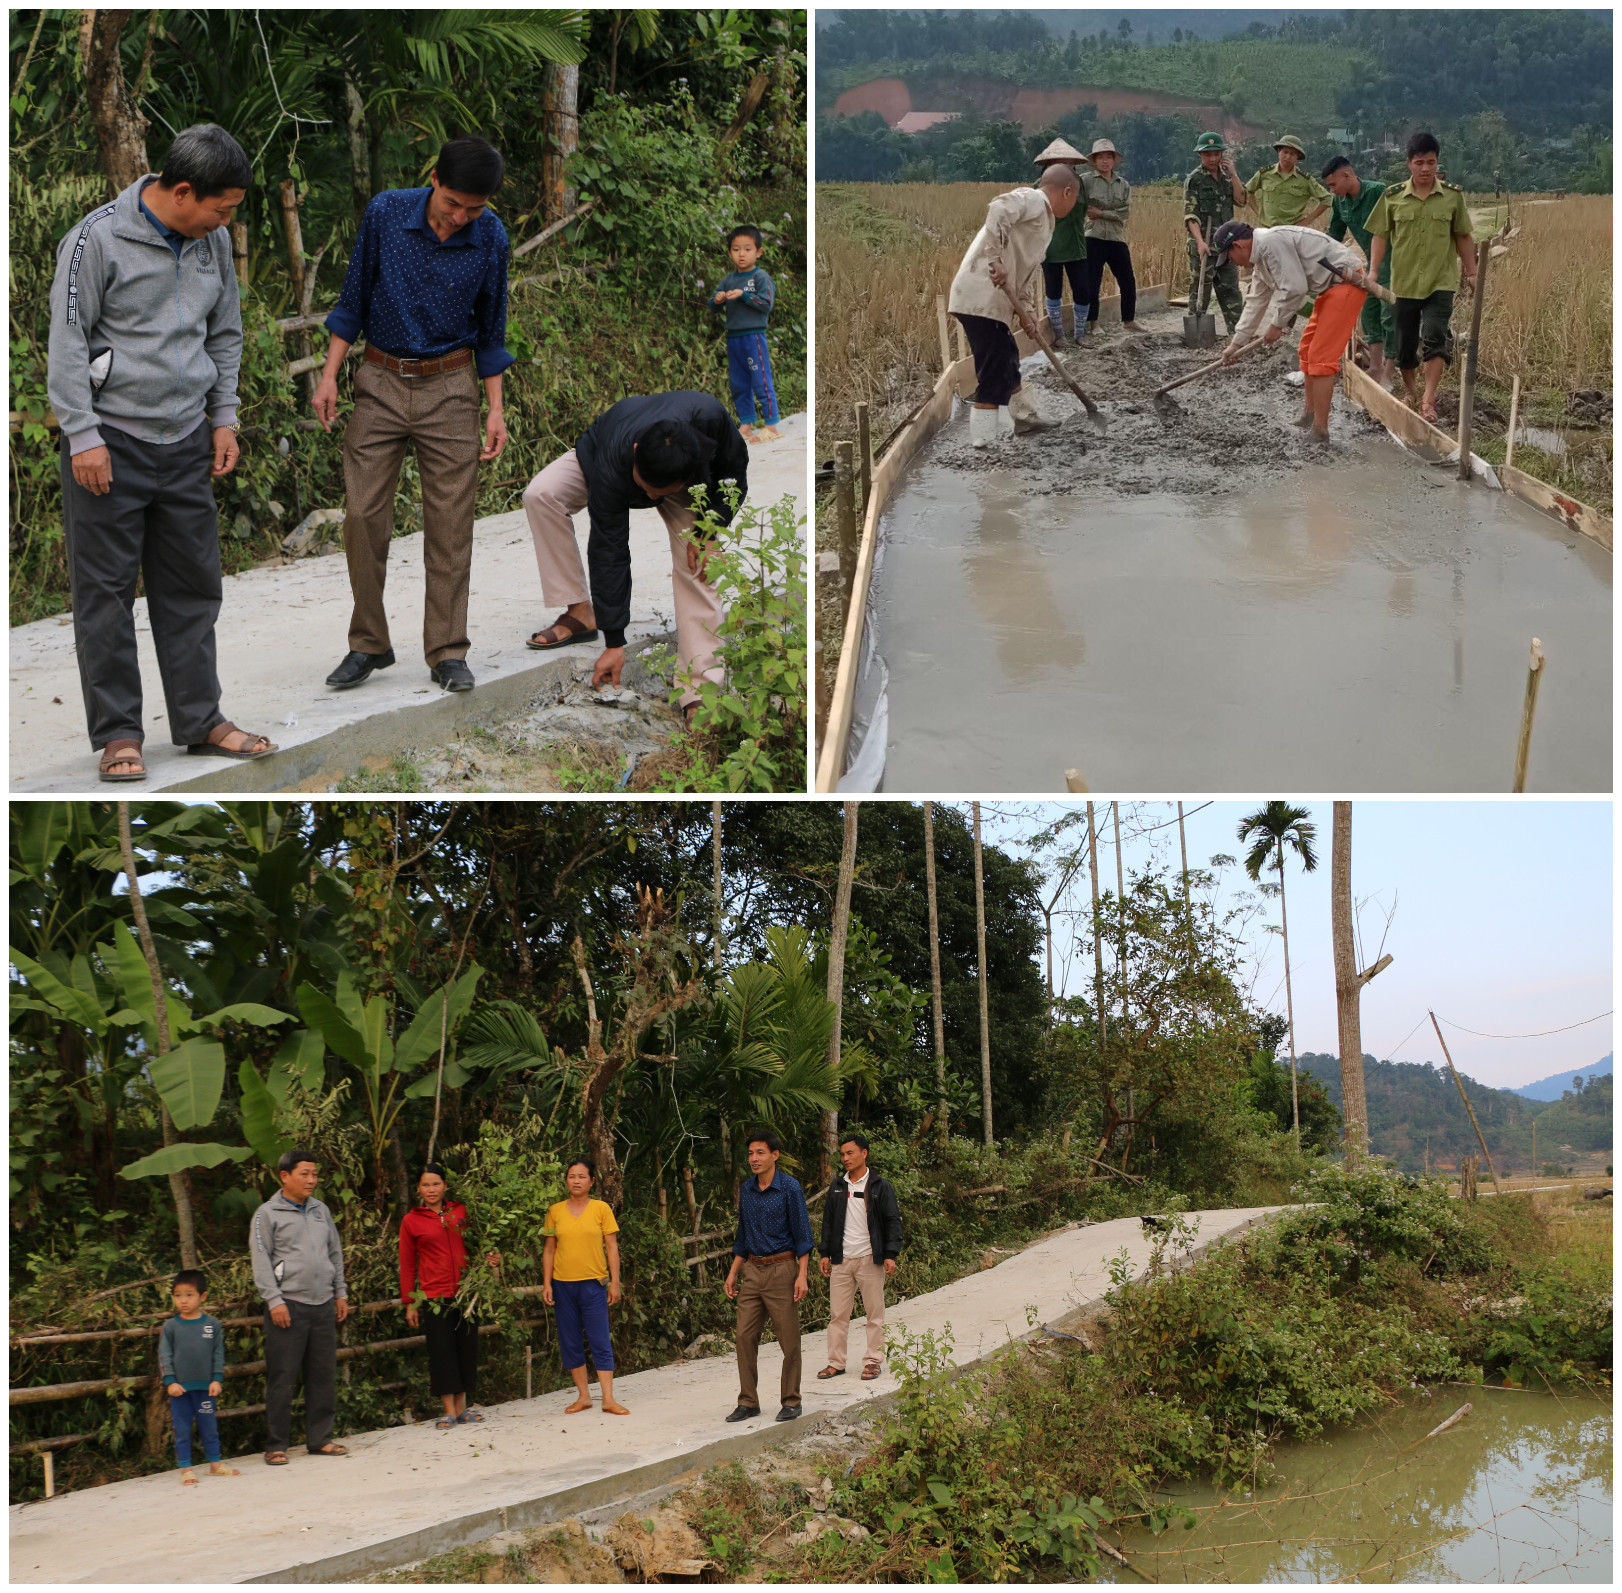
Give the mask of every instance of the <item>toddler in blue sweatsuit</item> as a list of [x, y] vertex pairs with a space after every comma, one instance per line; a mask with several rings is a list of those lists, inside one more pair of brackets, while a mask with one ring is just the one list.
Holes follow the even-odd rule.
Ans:
[[194, 1422], [200, 1432], [212, 1476], [236, 1476], [240, 1472], [222, 1463], [215, 1403], [221, 1392], [225, 1360], [223, 1323], [201, 1309], [207, 1288], [201, 1271], [187, 1269], [176, 1275], [171, 1294], [178, 1314], [165, 1323], [160, 1334], [160, 1375], [170, 1399], [177, 1462], [184, 1485], [196, 1485], [198, 1479], [192, 1470], [191, 1443]]
[[[728, 238], [728, 252], [735, 269], [722, 279], [711, 302], [725, 313], [730, 386], [744, 439], [750, 443], [776, 439], [779, 414], [765, 334], [775, 291], [771, 278], [758, 264], [763, 248], [761, 231], [752, 225], [734, 227]], [[761, 429], [756, 429], [757, 409]]]

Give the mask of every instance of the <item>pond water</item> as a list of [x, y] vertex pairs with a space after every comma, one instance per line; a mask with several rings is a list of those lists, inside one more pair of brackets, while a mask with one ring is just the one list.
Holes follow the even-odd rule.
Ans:
[[[1195, 1511], [1195, 1529], [1174, 1525], [1158, 1537], [1137, 1529], [1120, 1539], [1134, 1570], [1109, 1568], [1100, 1579], [1113, 1582], [1563, 1582], [1612, 1583], [1612, 1405], [1604, 1398], [1514, 1390], [1448, 1388], [1314, 1443], [1283, 1445], [1276, 1451], [1277, 1477], [1267, 1488], [1225, 1494], [1208, 1486], [1176, 1485], [1163, 1500]], [[1474, 1408], [1458, 1424], [1434, 1439], [1423, 1436], [1468, 1400]]]

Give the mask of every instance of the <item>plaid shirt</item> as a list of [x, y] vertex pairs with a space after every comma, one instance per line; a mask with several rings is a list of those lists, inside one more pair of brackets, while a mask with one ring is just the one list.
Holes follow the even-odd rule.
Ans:
[[798, 1257], [808, 1255], [813, 1245], [807, 1204], [801, 1184], [778, 1168], [766, 1190], [761, 1191], [757, 1178], [752, 1176], [744, 1182], [740, 1193], [738, 1230], [733, 1252], [738, 1257], [777, 1255], [790, 1250]]

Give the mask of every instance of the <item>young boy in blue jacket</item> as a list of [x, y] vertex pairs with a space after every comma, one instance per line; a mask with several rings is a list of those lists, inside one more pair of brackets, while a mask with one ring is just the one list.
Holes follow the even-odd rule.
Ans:
[[222, 1464], [215, 1403], [221, 1392], [225, 1360], [223, 1323], [202, 1309], [207, 1287], [201, 1271], [187, 1269], [177, 1274], [171, 1291], [177, 1314], [164, 1324], [160, 1336], [160, 1375], [170, 1399], [177, 1462], [183, 1485], [196, 1485], [198, 1480], [191, 1467], [191, 1441], [194, 1421], [201, 1434], [211, 1476], [236, 1476], [240, 1472]]
[[[735, 269], [721, 280], [711, 304], [725, 313], [730, 386], [744, 439], [750, 443], [776, 439], [779, 415], [765, 333], [775, 292], [771, 277], [757, 264], [763, 252], [762, 235], [757, 227], [747, 225], [734, 228], [728, 238], [728, 252]], [[756, 429], [757, 406], [761, 429]]]

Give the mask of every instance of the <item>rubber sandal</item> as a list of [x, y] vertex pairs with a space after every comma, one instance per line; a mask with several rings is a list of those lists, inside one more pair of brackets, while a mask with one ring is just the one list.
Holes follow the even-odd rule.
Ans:
[[330, 1457], [335, 1458], [347, 1455], [348, 1451], [344, 1446], [333, 1444], [328, 1447], [319, 1449], [307, 1449], [307, 1453], [312, 1456]]
[[545, 651], [578, 644], [583, 642], [598, 639], [600, 632], [595, 628], [588, 628], [583, 622], [564, 611], [550, 626], [534, 634], [543, 637], [563, 632], [562, 637], [549, 641], [537, 641], [533, 636], [525, 642], [529, 650]]
[[454, 1426], [460, 1418], [456, 1417], [443, 1417], [435, 1421], [435, 1426], [436, 1430], [448, 1430]]
[[880, 1374], [880, 1369], [876, 1366], [866, 1366], [861, 1375], [861, 1380], [876, 1380]]
[[462, 1424], [483, 1422], [485, 1419], [482, 1414], [464, 1411], [455, 1418], [456, 1422]]
[[265, 1463], [272, 1466], [284, 1466], [289, 1464], [289, 1457], [285, 1451], [266, 1452]]
[[[144, 763], [142, 743], [132, 738], [120, 738], [109, 742], [103, 750], [99, 768], [99, 778], [102, 783], [129, 783], [145, 780], [147, 772]], [[114, 774], [109, 772], [111, 765], [135, 762], [139, 767], [139, 773]], [[132, 753], [123, 749], [134, 749]]]
[[845, 1369], [828, 1366], [817, 1374], [818, 1380], [826, 1380], [838, 1376], [845, 1375]]
[[249, 737], [250, 743], [259, 743], [258, 750], [234, 750], [212, 741], [188, 745], [188, 754], [219, 756], [241, 761], [254, 761], [269, 756], [280, 749], [262, 735], [243, 731], [230, 721], [223, 721], [215, 730], [222, 730], [228, 735], [234, 733]]

